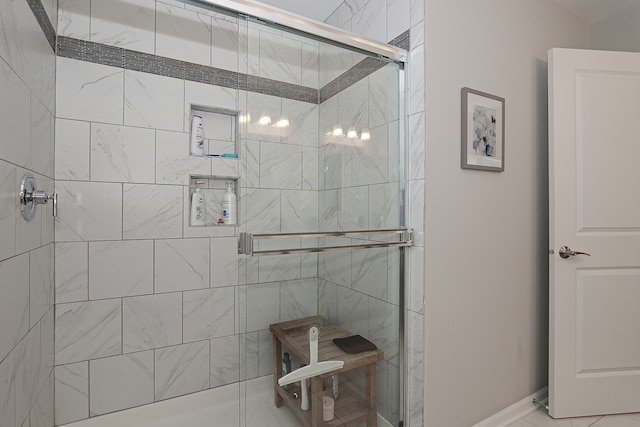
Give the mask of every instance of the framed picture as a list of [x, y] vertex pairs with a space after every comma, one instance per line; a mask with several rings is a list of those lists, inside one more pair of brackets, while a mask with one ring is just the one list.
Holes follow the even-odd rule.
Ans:
[[461, 167], [467, 169], [475, 169], [502, 172], [504, 168], [505, 139], [504, 135], [505, 123], [505, 99], [500, 97], [464, 87], [462, 91], [462, 136]]

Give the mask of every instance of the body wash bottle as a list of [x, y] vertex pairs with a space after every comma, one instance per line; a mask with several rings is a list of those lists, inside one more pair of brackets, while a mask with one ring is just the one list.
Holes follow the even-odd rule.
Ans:
[[193, 226], [205, 226], [205, 205], [204, 196], [201, 192], [199, 186], [205, 182], [203, 181], [196, 181], [196, 189], [194, 193], [193, 193], [191, 206], [190, 225]]
[[192, 118], [191, 128], [191, 132], [190, 151], [191, 155], [200, 156], [204, 156], [204, 141], [203, 132], [202, 117], [197, 115], [193, 115]]
[[223, 220], [225, 225], [233, 225], [237, 224], [237, 198], [232, 188], [232, 183], [228, 182], [227, 191], [224, 193], [222, 206], [223, 208]]

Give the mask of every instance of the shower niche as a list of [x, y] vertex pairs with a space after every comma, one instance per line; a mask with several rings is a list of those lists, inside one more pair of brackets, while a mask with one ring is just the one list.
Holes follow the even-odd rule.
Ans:
[[[196, 105], [192, 104], [190, 110], [190, 121], [195, 116], [201, 117], [202, 122], [204, 145], [204, 155], [215, 158], [238, 158], [237, 136], [238, 128], [238, 111], [223, 109], [210, 106]], [[191, 126], [190, 137], [193, 138], [193, 126]]]
[[[185, 237], [212, 237], [235, 236], [237, 227], [239, 223], [239, 208], [238, 204], [239, 196], [239, 177], [229, 174], [227, 175], [189, 175], [189, 186], [185, 188], [185, 211], [190, 215], [185, 215], [184, 222], [185, 226], [184, 229]], [[204, 198], [204, 224], [200, 225], [192, 224], [191, 217], [193, 197], [197, 187]], [[235, 223], [224, 222], [223, 205], [224, 198], [229, 188], [235, 197]], [[225, 163], [231, 161], [238, 162], [235, 159], [224, 159]]]

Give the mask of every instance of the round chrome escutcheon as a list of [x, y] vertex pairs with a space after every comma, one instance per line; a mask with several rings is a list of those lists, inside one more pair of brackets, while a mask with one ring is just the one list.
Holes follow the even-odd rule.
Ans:
[[37, 188], [36, 184], [35, 177], [29, 173], [26, 173], [23, 178], [21, 183], [20, 190], [20, 201], [22, 213], [23, 217], [28, 221], [32, 221], [35, 216], [37, 210], [37, 206], [35, 202], [31, 200], [31, 196], [36, 192]]

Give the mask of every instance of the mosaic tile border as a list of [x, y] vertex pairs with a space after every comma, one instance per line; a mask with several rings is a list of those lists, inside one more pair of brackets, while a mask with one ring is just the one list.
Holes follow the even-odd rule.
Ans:
[[[138, 52], [122, 48], [94, 42], [56, 35], [55, 30], [40, 0], [26, 0], [30, 7], [51, 47], [58, 56], [131, 70], [235, 89], [248, 91], [316, 104], [320, 104], [385, 66], [389, 62], [373, 58], [366, 58], [320, 89], [316, 89], [308, 87], [245, 74], [146, 53]], [[389, 42], [389, 44], [408, 50], [410, 45], [410, 29]]]
[[53, 51], [55, 52], [56, 40], [56, 32], [51, 22], [41, 1], [42, 0], [25, 0], [30, 7], [47, 40]]

